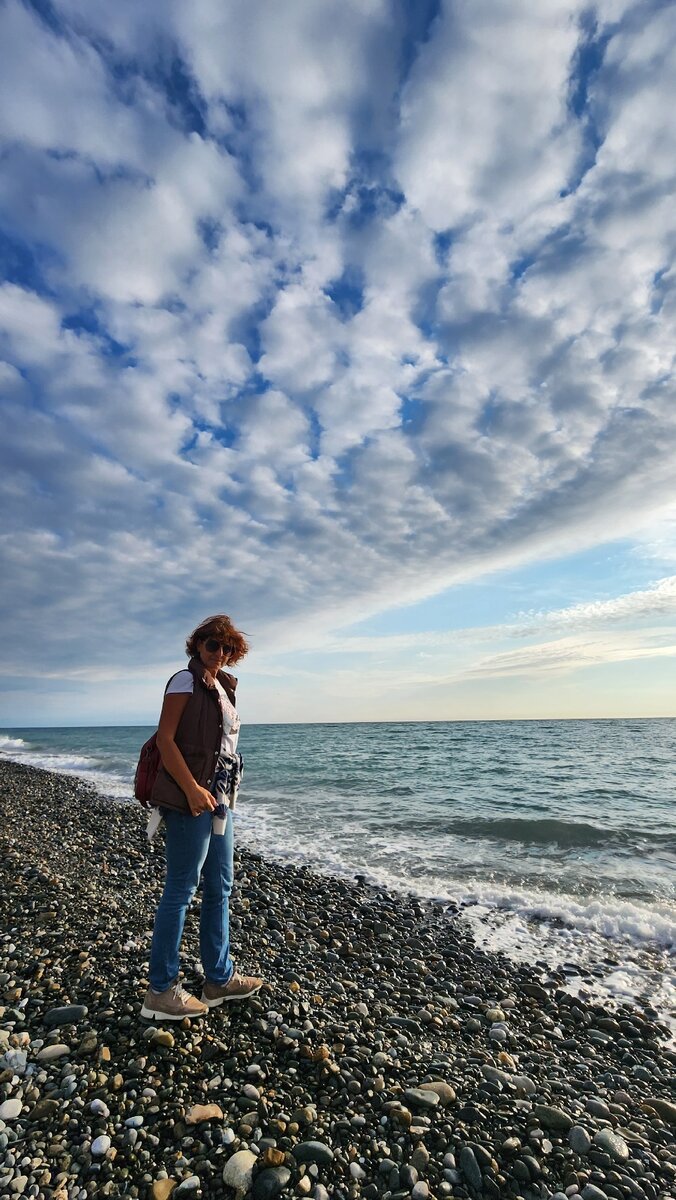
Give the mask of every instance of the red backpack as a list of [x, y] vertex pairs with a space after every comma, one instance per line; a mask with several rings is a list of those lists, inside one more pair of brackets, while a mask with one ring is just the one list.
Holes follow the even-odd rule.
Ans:
[[144, 744], [141, 749], [134, 779], [134, 796], [145, 808], [149, 807], [153, 789], [161, 763], [161, 758], [157, 743], [157, 731]]
[[[157, 730], [144, 744], [141, 748], [134, 778], [134, 797], [146, 808], [151, 807], [151, 798], [154, 785], [161, 765], [161, 758], [157, 743]], [[168, 685], [174, 677], [173, 674], [165, 687], [165, 696]]]

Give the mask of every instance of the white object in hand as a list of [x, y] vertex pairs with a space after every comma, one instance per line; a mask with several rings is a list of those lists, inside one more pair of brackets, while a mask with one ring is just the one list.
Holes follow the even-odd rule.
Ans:
[[149, 843], [152, 843], [162, 820], [162, 814], [159, 807], [154, 807], [149, 815], [147, 825], [146, 831]]

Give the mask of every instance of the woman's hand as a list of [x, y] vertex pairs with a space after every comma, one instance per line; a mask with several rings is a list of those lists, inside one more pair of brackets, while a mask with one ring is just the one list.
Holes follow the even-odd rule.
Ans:
[[192, 816], [198, 816], [207, 811], [213, 811], [216, 807], [216, 801], [213, 795], [206, 789], [195, 783], [193, 788], [186, 795]]

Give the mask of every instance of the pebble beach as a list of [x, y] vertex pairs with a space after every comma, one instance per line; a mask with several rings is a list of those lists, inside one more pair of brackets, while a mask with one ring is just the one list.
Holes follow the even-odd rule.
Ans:
[[[238, 969], [265, 977], [266, 987], [248, 1003], [216, 1009], [198, 1021], [156, 1026], [140, 1019], [153, 914], [163, 884], [162, 838], [149, 847], [141, 807], [107, 801], [82, 781], [4, 760], [0, 762], [2, 909], [0, 952], [0, 1195], [65, 1200], [102, 1196], [253, 1199], [312, 1196], [313, 1200], [432, 1200], [450, 1197], [671, 1200], [676, 1194], [676, 1050], [655, 1009], [596, 1003], [565, 990], [565, 977], [541, 963], [517, 964], [477, 947], [460, 910], [264, 859], [238, 846], [231, 922], [232, 950]], [[198, 896], [187, 918], [183, 985], [199, 995]]]

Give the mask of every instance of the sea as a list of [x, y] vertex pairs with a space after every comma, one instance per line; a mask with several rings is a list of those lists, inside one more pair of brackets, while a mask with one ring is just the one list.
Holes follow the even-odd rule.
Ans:
[[[273, 859], [348, 878], [359, 877], [397, 893], [414, 894], [460, 910], [481, 947], [565, 973], [567, 989], [613, 1006], [627, 1001], [655, 1011], [676, 1031], [676, 719], [282, 724], [244, 725], [240, 739], [246, 769], [235, 820], [238, 843]], [[113, 727], [0, 730], [0, 754], [15, 760], [83, 778], [114, 803], [133, 804], [132, 780], [139, 749], [152, 728]]]

